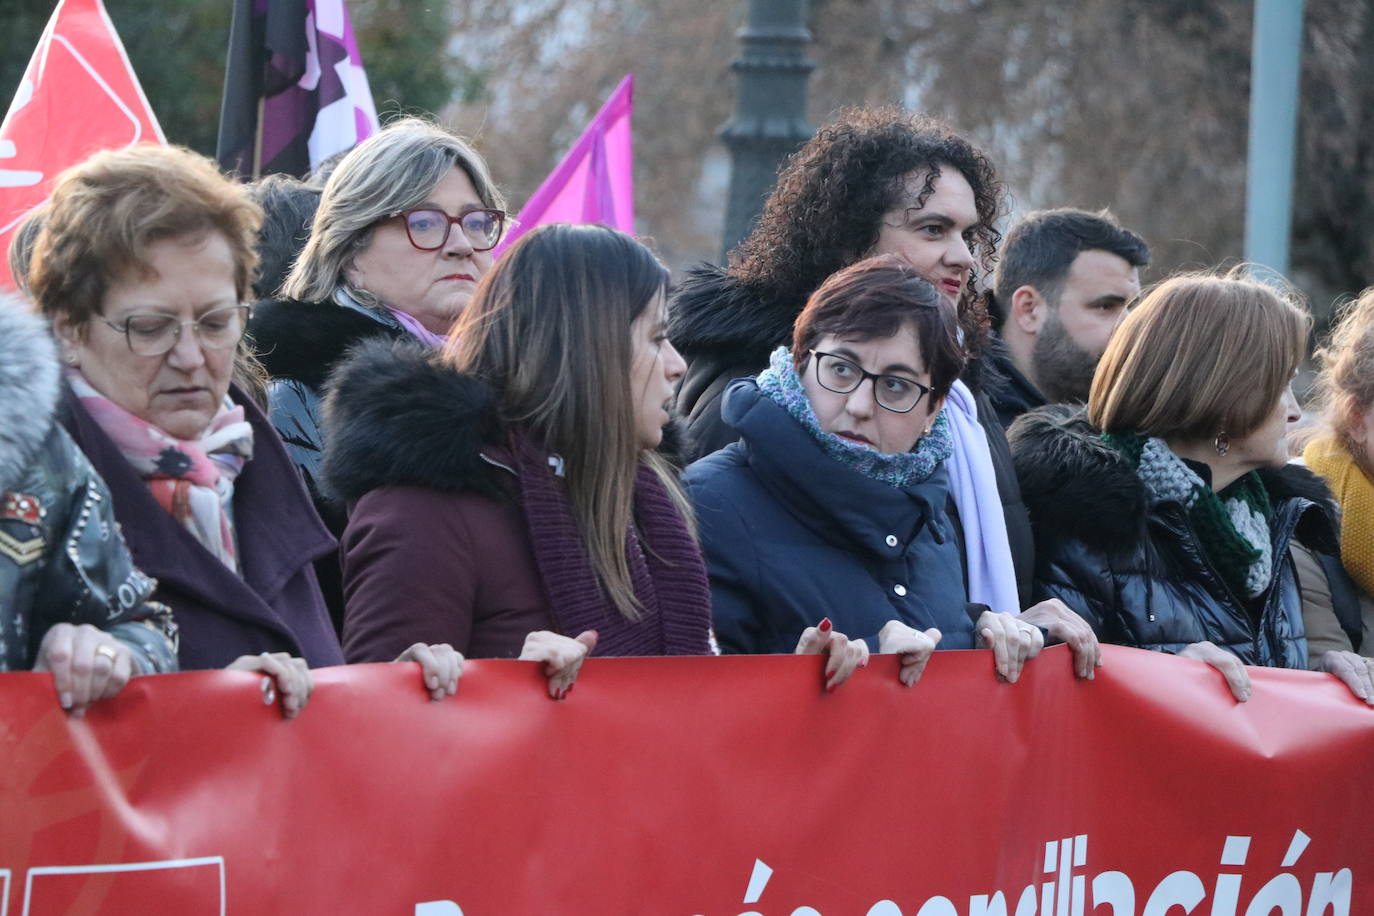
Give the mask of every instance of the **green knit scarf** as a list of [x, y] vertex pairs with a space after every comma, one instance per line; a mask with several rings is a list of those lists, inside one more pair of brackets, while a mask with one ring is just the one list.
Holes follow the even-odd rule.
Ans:
[[1159, 439], [1127, 433], [1104, 433], [1101, 438], [1116, 449], [1131, 462], [1150, 496], [1151, 505], [1173, 500], [1185, 507], [1191, 526], [1212, 566], [1237, 593], [1252, 598], [1262, 593], [1271, 582], [1274, 565], [1270, 530], [1274, 512], [1268, 493], [1256, 472], [1247, 473], [1220, 493], [1215, 492]]

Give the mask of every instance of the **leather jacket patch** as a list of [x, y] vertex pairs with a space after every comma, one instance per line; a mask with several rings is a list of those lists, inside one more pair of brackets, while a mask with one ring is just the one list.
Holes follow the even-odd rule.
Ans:
[[12, 526], [10, 531], [0, 529], [0, 556], [6, 557], [19, 566], [26, 566], [39, 560], [44, 556], [45, 542], [41, 527], [41, 520], [44, 514], [39, 497], [20, 493], [6, 492], [0, 495], [0, 521], [14, 521], [33, 529], [33, 537], [22, 537], [10, 532], [17, 526]]
[[0, 531], [0, 555], [8, 558], [19, 566], [25, 566], [41, 559], [44, 555], [44, 540], [41, 535], [30, 539], [21, 540], [10, 535], [4, 531]]
[[7, 492], [0, 496], [0, 519], [11, 519], [37, 526], [44, 514], [37, 496]]

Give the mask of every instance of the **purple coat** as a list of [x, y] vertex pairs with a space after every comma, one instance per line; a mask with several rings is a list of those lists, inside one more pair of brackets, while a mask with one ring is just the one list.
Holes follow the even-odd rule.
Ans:
[[335, 543], [314, 510], [303, 483], [269, 421], [246, 396], [231, 387], [231, 398], [242, 406], [254, 432], [254, 456], [236, 479], [233, 512], [242, 578], [206, 550], [156, 502], [144, 481], [68, 388], [60, 409], [60, 420], [107, 483], [113, 497], [115, 515], [138, 567], [159, 582], [153, 598], [170, 606], [180, 629], [180, 663], [182, 670], [221, 668], [245, 653], [284, 652], [304, 657], [311, 667], [343, 664], [342, 652], [328, 616], [311, 563], [335, 549]]

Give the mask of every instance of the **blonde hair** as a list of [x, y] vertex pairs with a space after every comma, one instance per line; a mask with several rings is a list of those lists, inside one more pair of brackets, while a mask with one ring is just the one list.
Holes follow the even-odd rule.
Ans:
[[1202, 440], [1222, 434], [1242, 438], [1263, 423], [1291, 380], [1304, 352], [1312, 319], [1294, 290], [1249, 278], [1241, 267], [1225, 275], [1191, 274], [1170, 277], [1150, 291], [1116, 331], [1095, 372], [1088, 403], [1088, 419], [1104, 432], [1130, 432], [1167, 439]]
[[100, 311], [108, 285], [131, 270], [151, 271], [146, 259], [147, 246], [158, 241], [219, 231], [231, 248], [237, 299], [247, 300], [258, 261], [256, 243], [263, 212], [240, 185], [223, 176], [212, 161], [186, 148], [139, 145], [100, 152], [59, 174], [34, 249], [27, 282], [34, 301], [48, 318], [81, 328]]
[[465, 140], [429, 121], [411, 117], [394, 121], [350, 151], [338, 164], [325, 184], [307, 242], [285, 280], [281, 295], [301, 301], [327, 301], [338, 287], [345, 286], [354, 298], [366, 305], [378, 305], [376, 297], [365, 290], [350, 286], [345, 275], [355, 256], [371, 243], [373, 225], [391, 214], [421, 204], [453, 167], [460, 168], [468, 177], [485, 207], [504, 210], [505, 201], [491, 178], [485, 161]]
[[521, 427], [541, 446], [563, 458], [569, 499], [592, 565], [613, 604], [626, 619], [637, 620], [642, 610], [635, 596], [626, 551], [633, 510], [635, 478], [642, 463], [659, 475], [676, 507], [691, 524], [685, 496], [662, 458], [639, 447], [629, 379], [633, 354], [630, 324], [664, 291], [669, 273], [647, 248], [624, 233], [604, 226], [551, 224], [524, 234], [487, 272], [455, 326], [441, 357], [460, 370], [483, 379], [496, 390], [503, 419]]
[[1318, 421], [1306, 438], [1314, 438], [1323, 434], [1332, 435], [1353, 455], [1363, 463], [1368, 463], [1369, 457], [1350, 434], [1350, 420], [1352, 412], [1364, 412], [1374, 405], [1374, 287], [1370, 287], [1341, 309], [1325, 345], [1316, 352], [1315, 357], [1320, 367], [1316, 380], [1316, 400]]

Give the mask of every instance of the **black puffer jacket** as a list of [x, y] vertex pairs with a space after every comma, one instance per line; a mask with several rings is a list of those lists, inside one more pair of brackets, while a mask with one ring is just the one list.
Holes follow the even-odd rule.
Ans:
[[1050, 406], [1028, 412], [1012, 426], [1009, 435], [1016, 468], [1037, 536], [1035, 599], [1058, 598], [1087, 619], [1104, 642], [1174, 653], [1204, 639], [1231, 651], [1247, 664], [1306, 669], [1308, 653], [1299, 585], [1288, 549], [1293, 538], [1320, 553], [1337, 551], [1333, 509], [1325, 486], [1305, 468], [1293, 465], [1259, 471], [1275, 510], [1270, 533], [1276, 572], [1269, 588], [1253, 600], [1242, 599], [1224, 582], [1204, 554], [1183, 507], [1175, 502], [1152, 503], [1134, 468], [1089, 425], [1082, 407]]
[[[791, 342], [793, 325], [805, 302], [785, 302], [749, 290], [717, 265], [703, 264], [690, 269], [669, 300], [669, 337], [687, 362], [687, 370], [680, 385], [675, 406], [687, 425], [687, 459], [692, 462], [736, 441], [740, 435], [721, 418], [721, 402], [728, 384], [736, 378], [755, 376], [767, 367], [770, 352]], [[963, 377], [975, 395], [979, 422], [985, 431], [996, 476], [1020, 597], [1024, 608], [1029, 595], [1035, 552], [1028, 515], [1020, 494], [1002, 424], [983, 389], [982, 378], [987, 377], [990, 385], [989, 367], [976, 360], [971, 362]]]
[[[330, 374], [359, 343], [375, 338], [400, 339], [407, 333], [389, 314], [344, 300], [309, 303], [287, 300], [265, 300], [255, 304], [248, 330], [258, 357], [271, 377], [268, 387], [268, 416], [304, 480], [316, 510], [334, 537], [341, 537], [348, 521], [345, 506], [324, 496], [320, 483], [325, 440], [322, 422], [323, 389]], [[331, 555], [315, 563], [315, 572], [337, 633], [342, 633], [343, 603], [341, 575], [337, 556]]]

